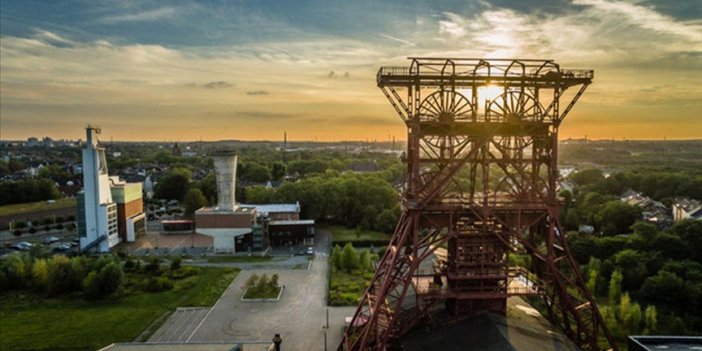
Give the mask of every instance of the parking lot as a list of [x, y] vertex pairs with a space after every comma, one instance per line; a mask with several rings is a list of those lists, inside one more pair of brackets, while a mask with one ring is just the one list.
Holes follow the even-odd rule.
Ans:
[[131, 243], [122, 243], [117, 246], [116, 250], [125, 252], [131, 255], [143, 256], [146, 255], [157, 255], [161, 256], [168, 255], [188, 255], [194, 257], [200, 256], [212, 248], [213, 241], [212, 237], [199, 234], [163, 234], [156, 232], [148, 232], [145, 235], [138, 237], [136, 241]]

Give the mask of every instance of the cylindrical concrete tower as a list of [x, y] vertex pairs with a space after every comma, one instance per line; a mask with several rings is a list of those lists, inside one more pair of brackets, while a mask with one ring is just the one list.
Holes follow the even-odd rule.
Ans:
[[237, 169], [237, 155], [231, 151], [218, 151], [213, 154], [214, 165], [217, 185], [217, 192], [218, 202], [217, 206], [219, 211], [231, 211], [236, 208], [235, 199], [236, 167]]

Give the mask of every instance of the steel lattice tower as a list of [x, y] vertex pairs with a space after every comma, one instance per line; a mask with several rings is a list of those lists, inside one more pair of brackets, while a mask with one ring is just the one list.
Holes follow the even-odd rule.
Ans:
[[[399, 338], [425, 319], [443, 303], [456, 316], [488, 311], [504, 314], [508, 296], [541, 296], [548, 320], [584, 350], [600, 350], [599, 340], [616, 349], [592, 295], [586, 288], [577, 264], [571, 256], [559, 222], [560, 203], [557, 194], [558, 131], [560, 124], [593, 79], [593, 70], [563, 69], [551, 60], [411, 58], [410, 67], [382, 67], [377, 74], [377, 83], [408, 128], [408, 145], [404, 160], [407, 166], [402, 204], [403, 212], [387, 248], [344, 336], [340, 350], [383, 350], [395, 348]], [[529, 257], [529, 267], [510, 267], [507, 254], [523, 254]]]

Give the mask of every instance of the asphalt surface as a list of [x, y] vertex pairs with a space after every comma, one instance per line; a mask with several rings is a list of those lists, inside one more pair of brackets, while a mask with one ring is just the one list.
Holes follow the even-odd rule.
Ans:
[[210, 308], [178, 308], [158, 330], [149, 338], [148, 342], [186, 342], [210, 310]]

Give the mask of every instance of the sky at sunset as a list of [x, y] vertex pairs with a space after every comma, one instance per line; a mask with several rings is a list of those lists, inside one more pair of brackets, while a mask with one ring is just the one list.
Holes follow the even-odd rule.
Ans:
[[473, 1], [325, 1], [321, 0], [283, 1], [57, 1], [3, 0], [0, 4], [0, 139], [25, 139], [29, 136], [80, 139], [86, 124], [102, 126], [103, 136], [117, 140], [162, 140], [281, 139], [285, 130], [291, 140], [388, 140], [389, 134], [405, 140], [406, 129], [375, 83], [375, 73], [381, 65], [408, 65], [407, 56], [526, 58], [550, 58], [565, 67], [595, 69], [595, 79], [561, 127], [561, 138], [702, 139], [702, 0], [570, 0], [531, 1], [513, 0]]

